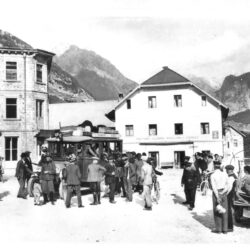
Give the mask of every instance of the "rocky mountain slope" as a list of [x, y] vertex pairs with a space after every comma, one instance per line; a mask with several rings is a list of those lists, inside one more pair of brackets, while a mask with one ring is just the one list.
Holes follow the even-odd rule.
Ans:
[[[81, 87], [76, 79], [68, 73], [63, 70], [53, 61], [49, 81], [49, 99], [50, 103], [63, 102], [76, 102], [89, 101], [94, 100], [91, 94]], [[28, 44], [20, 39], [7, 32], [0, 30], [0, 47], [8, 47], [26, 49], [32, 49], [32, 46]]]
[[113, 65], [107, 60], [96, 54], [95, 52], [82, 49], [75, 46], [71, 46], [71, 47], [58, 57], [55, 58], [55, 62], [66, 71], [75, 77], [78, 81], [81, 87], [88, 91], [96, 100], [104, 100], [117, 99], [119, 94], [121, 93], [125, 95], [137, 86], [137, 84], [123, 76], [117, 69], [114, 65]]
[[225, 104], [230, 107], [230, 115], [233, 115], [239, 112], [246, 111], [244, 110], [250, 109], [250, 73], [246, 73], [239, 76], [230, 75], [225, 78], [221, 87], [216, 93], [216, 96]]

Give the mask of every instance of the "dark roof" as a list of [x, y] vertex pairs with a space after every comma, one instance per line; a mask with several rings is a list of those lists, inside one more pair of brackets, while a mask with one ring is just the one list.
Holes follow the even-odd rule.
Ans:
[[189, 80], [172, 70], [165, 66], [164, 66], [162, 71], [161, 71], [150, 78], [142, 83], [141, 85], [145, 85], [160, 84], [176, 83], [185, 82], [189, 82]]

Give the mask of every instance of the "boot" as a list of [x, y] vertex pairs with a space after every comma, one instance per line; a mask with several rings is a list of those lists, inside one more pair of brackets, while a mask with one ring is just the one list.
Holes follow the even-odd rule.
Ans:
[[47, 194], [43, 193], [43, 204], [45, 205], [48, 201]]
[[93, 202], [89, 204], [92, 205], [97, 205], [97, 194], [95, 192], [93, 195]]
[[101, 204], [100, 197], [100, 193], [98, 193], [97, 196], [97, 203], [100, 204]]
[[53, 192], [50, 192], [50, 200], [52, 205], [56, 205], [54, 203], [54, 199]]

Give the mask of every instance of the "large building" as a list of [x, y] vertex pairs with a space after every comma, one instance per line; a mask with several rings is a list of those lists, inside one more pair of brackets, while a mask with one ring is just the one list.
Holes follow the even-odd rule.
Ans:
[[244, 158], [244, 141], [246, 137], [246, 135], [231, 125], [226, 125], [224, 128], [224, 138], [223, 153], [224, 157], [223, 162], [225, 165], [230, 164], [234, 165], [235, 168], [235, 172], [238, 172], [243, 167], [245, 159]]
[[228, 114], [228, 108], [222, 103], [204, 91], [187, 79], [167, 67], [163, 67], [161, 71], [144, 82], [127, 95], [124, 99], [117, 104], [115, 108], [115, 122], [116, 128], [122, 136], [124, 150], [140, 152], [145, 152], [156, 157], [159, 165], [162, 166], [173, 165], [180, 168], [185, 155], [192, 156], [195, 152], [208, 151], [214, 153], [223, 154], [223, 132], [222, 125]]
[[15, 168], [16, 163], [22, 151], [30, 150], [33, 158], [38, 155], [37, 138], [35, 135], [42, 129], [49, 129], [48, 94], [48, 76], [54, 54], [46, 51], [35, 49], [29, 49], [7, 48], [1, 47], [0, 50], [0, 132], [0, 155], [5, 158], [5, 168]]

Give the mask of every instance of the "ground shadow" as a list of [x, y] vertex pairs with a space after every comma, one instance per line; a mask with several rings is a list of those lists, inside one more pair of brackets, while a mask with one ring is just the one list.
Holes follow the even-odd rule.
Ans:
[[182, 204], [185, 200], [180, 196], [175, 194], [171, 194], [172, 197], [173, 195], [173, 200], [174, 204], [179, 204], [184, 205]]
[[143, 207], [144, 207], [145, 203], [143, 199], [136, 198], [134, 199], [136, 203]]
[[0, 193], [0, 200], [5, 197], [9, 195], [11, 193], [8, 191], [4, 191], [6, 192]]
[[197, 212], [193, 212], [191, 213], [193, 218], [207, 228], [212, 230], [214, 227], [214, 221], [213, 214], [213, 210], [207, 210], [206, 212], [201, 215], [196, 213]]

